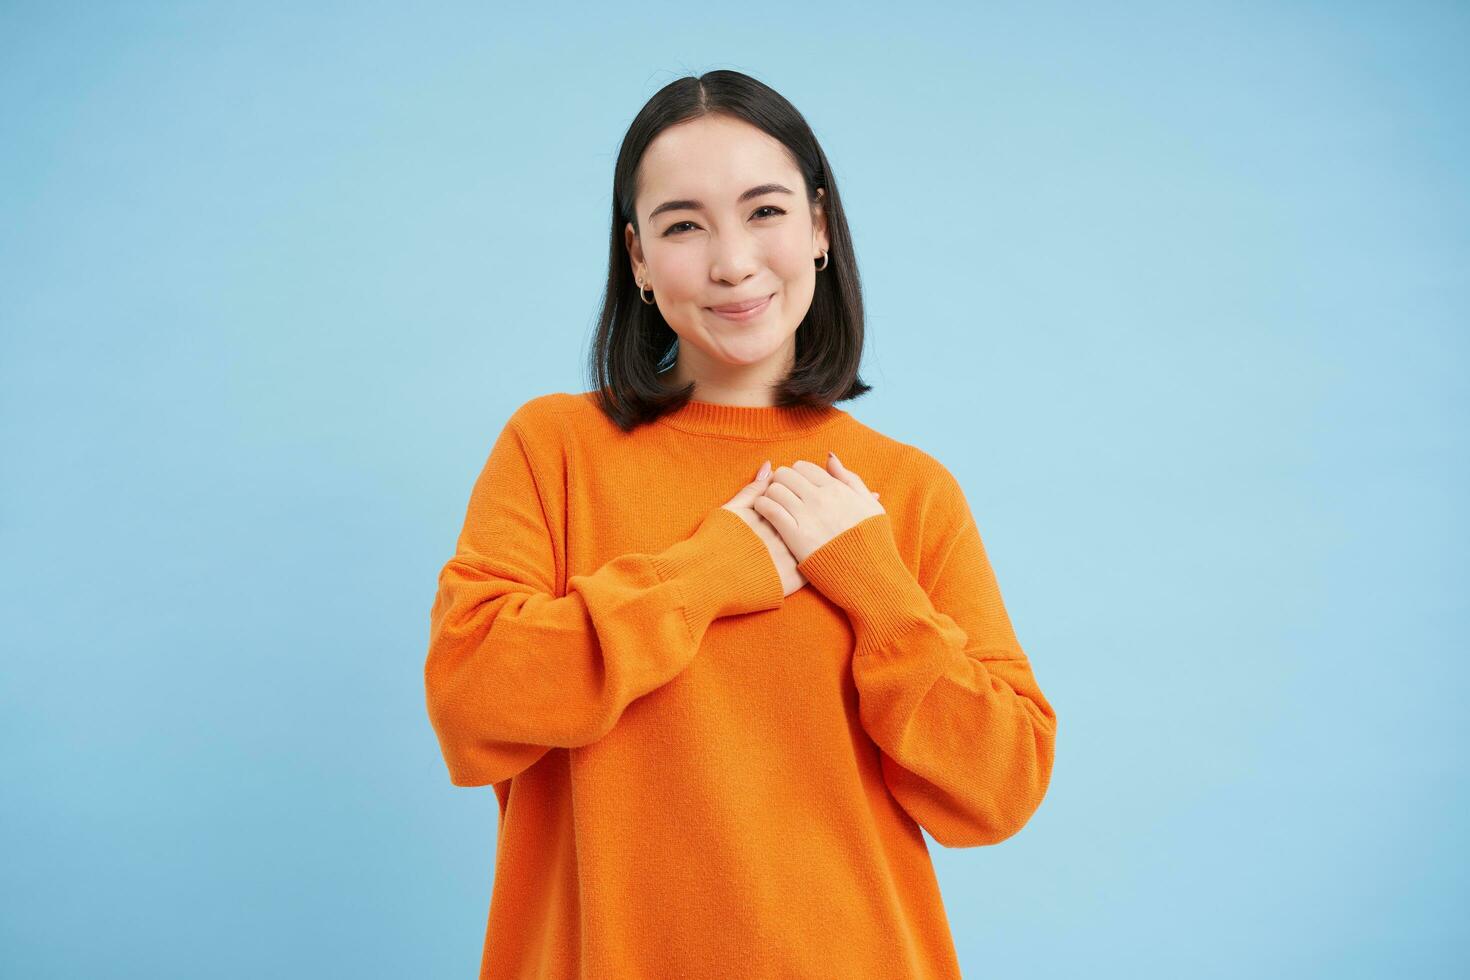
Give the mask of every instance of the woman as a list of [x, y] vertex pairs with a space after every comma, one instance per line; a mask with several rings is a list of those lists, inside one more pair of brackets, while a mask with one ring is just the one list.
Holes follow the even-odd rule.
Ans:
[[425, 675], [429, 713], [454, 785], [493, 785], [500, 802], [498, 848], [481, 977], [959, 977], [957, 957], [921, 827], [944, 847], [990, 845], [1017, 833], [1042, 801], [1051, 775], [1056, 720], [1016, 639], [964, 494], [948, 470], [921, 450], [879, 434], [832, 404], [870, 390], [857, 376], [863, 333], [857, 270], [837, 188], [822, 150], [799, 112], [770, 88], [738, 72], [718, 71], [665, 86], [634, 119], [617, 159], [608, 294], [592, 359], [594, 390], [537, 396], [512, 413], [474, 486], [458, 547], [439, 577]]

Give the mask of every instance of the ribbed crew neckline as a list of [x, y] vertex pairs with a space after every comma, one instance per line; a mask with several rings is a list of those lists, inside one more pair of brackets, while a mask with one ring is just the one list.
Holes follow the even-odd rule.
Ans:
[[831, 406], [742, 406], [721, 404], [692, 399], [683, 405], [659, 417], [657, 423], [692, 433], [753, 440], [777, 439], [811, 432], [848, 417], [848, 413]]

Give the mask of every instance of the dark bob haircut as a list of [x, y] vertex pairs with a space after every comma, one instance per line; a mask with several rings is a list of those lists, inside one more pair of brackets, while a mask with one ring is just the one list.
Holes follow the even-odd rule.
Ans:
[[648, 146], [664, 128], [702, 116], [721, 114], [748, 122], [782, 143], [802, 175], [808, 202], [814, 208], [819, 205], [818, 188], [824, 189], [829, 247], [828, 266], [817, 275], [811, 306], [796, 330], [794, 368], [776, 387], [776, 405], [826, 406], [860, 396], [872, 389], [858, 376], [865, 330], [858, 270], [842, 203], [825, 154], [804, 118], [788, 100], [760, 81], [734, 70], [719, 70], [675, 80], [658, 91], [636, 115], [622, 141], [615, 168], [607, 281], [598, 329], [588, 362], [589, 377], [602, 411], [625, 432], [684, 405], [694, 393], [693, 383], [671, 393], [658, 376], [677, 361], [678, 337], [655, 306], [641, 301], [624, 236], [627, 223], [639, 230], [635, 201], [639, 165]]

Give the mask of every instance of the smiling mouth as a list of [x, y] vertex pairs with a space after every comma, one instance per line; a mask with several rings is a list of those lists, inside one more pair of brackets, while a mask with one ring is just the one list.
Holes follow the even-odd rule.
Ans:
[[773, 297], [775, 293], [740, 303], [708, 307], [706, 308], [712, 312], [727, 318], [743, 318], [753, 314], [764, 308]]

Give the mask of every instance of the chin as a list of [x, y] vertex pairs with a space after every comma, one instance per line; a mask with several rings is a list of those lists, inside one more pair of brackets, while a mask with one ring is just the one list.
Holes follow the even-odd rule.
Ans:
[[722, 361], [731, 366], [745, 367], [757, 364], [781, 353], [789, 336], [787, 332], [782, 331], [778, 336], [764, 337], [759, 340], [751, 338], [728, 337], [724, 339], [732, 342], [723, 345], [718, 357]]

